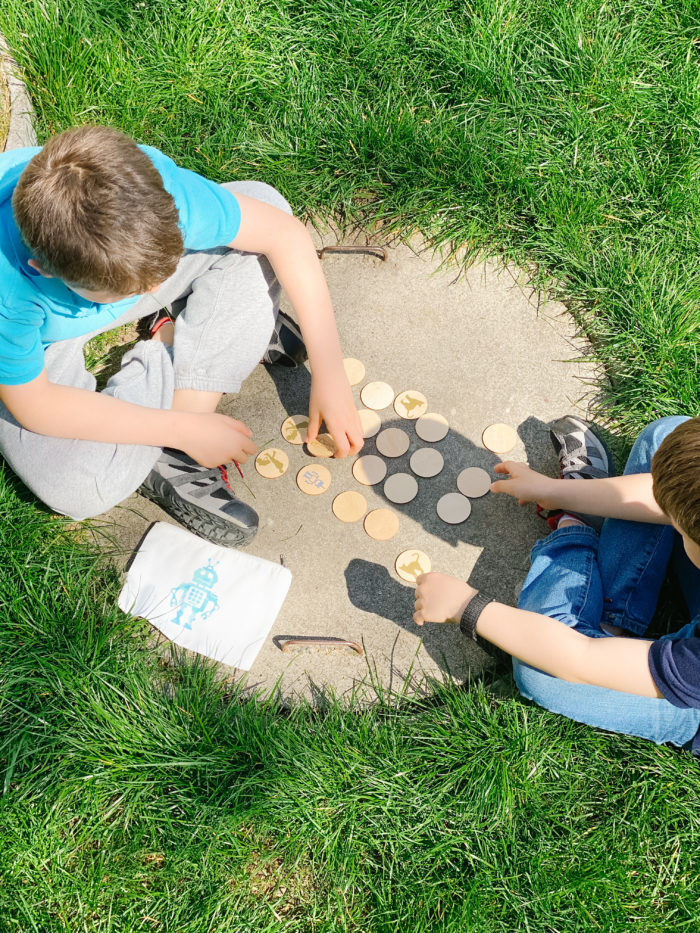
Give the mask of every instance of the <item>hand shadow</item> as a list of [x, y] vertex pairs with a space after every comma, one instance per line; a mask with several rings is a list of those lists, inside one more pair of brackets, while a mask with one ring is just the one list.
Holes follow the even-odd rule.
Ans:
[[[433, 569], [460, 576], [503, 603], [514, 605], [529, 565], [529, 552], [535, 541], [547, 532], [546, 524], [535, 517], [534, 506], [521, 507], [509, 496], [489, 493], [470, 500], [472, 511], [467, 521], [456, 525], [445, 524], [437, 514], [436, 505], [442, 495], [457, 492], [457, 476], [465, 467], [481, 467], [494, 480], [501, 478], [494, 470], [495, 465], [511, 458], [510, 453], [500, 456], [485, 449], [454, 429], [450, 429], [443, 440], [433, 443], [423, 441], [416, 434], [415, 421], [399, 418], [391, 408], [381, 412], [382, 428], [399, 428], [409, 436], [409, 449], [400, 457], [383, 459], [387, 466], [387, 477], [399, 472], [412, 474], [409, 462], [412, 452], [421, 447], [434, 447], [445, 457], [443, 470], [433, 478], [417, 478], [419, 490], [415, 499], [400, 506], [387, 500], [381, 483], [366, 491], [370, 509], [382, 504], [399, 514], [403, 530], [416, 524], [415, 546], [431, 552], [425, 533], [456, 549], [463, 541], [478, 553], [471, 570], [451, 563], [443, 548], [439, 550], [445, 563], [441, 568], [432, 552]], [[412, 622], [414, 588], [397, 581], [388, 567], [354, 557], [348, 561], [345, 572], [347, 591], [351, 604], [361, 611], [388, 619], [401, 629], [422, 638], [425, 649], [444, 671], [449, 671], [449, 658], [467, 657], [467, 666], [489, 666], [491, 662], [479, 647], [466, 641], [456, 625], [435, 625], [417, 626]], [[528, 461], [532, 467], [549, 475], [557, 475], [558, 467], [545, 424], [530, 416], [517, 427]], [[280, 399], [289, 415], [307, 412], [310, 376], [305, 367], [294, 370], [269, 370]], [[362, 455], [377, 454], [376, 437], [366, 439]], [[523, 447], [516, 447], [515, 459], [523, 459]], [[475, 559], [472, 550], [467, 560]], [[366, 490], [354, 483], [352, 488]]]
[[495, 662], [479, 646], [466, 640], [456, 624], [427, 624], [419, 627], [413, 620], [415, 589], [392, 578], [385, 566], [355, 557], [348, 563], [345, 573], [347, 590], [350, 601], [357, 608], [365, 612], [382, 615], [401, 629], [416, 635], [422, 639], [423, 647], [448, 676], [452, 673], [449, 659], [463, 655], [467, 664], [459, 663], [460, 669], [491, 669]]

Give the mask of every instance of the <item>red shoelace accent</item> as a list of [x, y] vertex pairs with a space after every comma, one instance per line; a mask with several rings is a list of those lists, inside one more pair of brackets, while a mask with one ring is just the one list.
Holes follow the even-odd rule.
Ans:
[[233, 492], [232, 488], [230, 485], [226, 469], [222, 464], [218, 468], [220, 472], [222, 479], [229, 490]]

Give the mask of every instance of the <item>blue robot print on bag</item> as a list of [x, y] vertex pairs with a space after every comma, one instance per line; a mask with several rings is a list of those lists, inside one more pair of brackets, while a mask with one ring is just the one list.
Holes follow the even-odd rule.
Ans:
[[171, 621], [175, 624], [183, 624], [184, 629], [191, 629], [193, 620], [207, 620], [219, 607], [219, 601], [213, 590], [214, 585], [218, 582], [218, 576], [214, 570], [212, 560], [207, 565], [194, 570], [192, 582], [183, 583], [171, 590], [171, 606], [179, 605], [178, 611]]

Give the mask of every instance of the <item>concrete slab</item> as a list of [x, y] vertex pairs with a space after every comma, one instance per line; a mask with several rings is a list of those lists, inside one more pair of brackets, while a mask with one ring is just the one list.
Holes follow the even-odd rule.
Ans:
[[[536, 470], [556, 471], [545, 422], [572, 410], [585, 414], [585, 398], [595, 374], [562, 304], [540, 304], [538, 296], [521, 287], [511, 273], [487, 262], [455, 280], [455, 268], [436, 271], [436, 258], [403, 245], [389, 247], [387, 261], [351, 255], [327, 255], [322, 262], [331, 289], [345, 355], [359, 358], [367, 367], [364, 381], [353, 389], [358, 404], [363, 383], [384, 379], [397, 391], [416, 389], [428, 396], [429, 410], [443, 414], [451, 424], [447, 438], [435, 444], [445, 457], [444, 471], [432, 479], [419, 479], [419, 495], [407, 505], [393, 505], [384, 498], [381, 487], [360, 487], [351, 474], [352, 461], [322, 460], [332, 473], [331, 490], [315, 498], [301, 494], [294, 480], [299, 469], [317, 462], [281, 438], [280, 427], [287, 414], [306, 413], [310, 378], [308, 370], [256, 370], [237, 397], [225, 397], [222, 409], [249, 425], [260, 448], [273, 444], [284, 448], [291, 462], [287, 474], [276, 480], [265, 480], [247, 463], [244, 484], [231, 467], [230, 474], [235, 491], [259, 511], [260, 532], [248, 551], [290, 567], [294, 580], [286, 603], [248, 678], [248, 684], [289, 697], [329, 687], [342, 696], [373, 679], [382, 686], [397, 689], [410, 673], [414, 689], [425, 676], [463, 680], [472, 668], [488, 663], [480, 650], [467, 645], [455, 626], [417, 628], [412, 621], [413, 590], [393, 570], [398, 553], [416, 547], [430, 556], [433, 569], [466, 578], [503, 601], [512, 604], [527, 568], [529, 549], [545, 528], [531, 507], [522, 510], [512, 499], [490, 495], [472, 501], [472, 516], [462, 525], [447, 526], [436, 514], [436, 502], [445, 493], [455, 491], [457, 475], [468, 465], [491, 471], [499, 459], [527, 460]], [[333, 496], [350, 488], [364, 493], [369, 508], [388, 507], [399, 513], [399, 531], [391, 541], [373, 541], [360, 523], [342, 524], [331, 510]], [[153, 520], [169, 520], [154, 504], [135, 496], [107, 515], [123, 561]], [[281, 653], [274, 636], [342, 636], [364, 645], [363, 658], [347, 650], [303, 648]], [[481, 447], [481, 433], [491, 422], [506, 422], [516, 429], [520, 440], [512, 453], [500, 458]], [[388, 462], [389, 474], [406, 470], [411, 453], [424, 444], [415, 434], [415, 422], [401, 420], [390, 407], [381, 412], [382, 426], [406, 429], [411, 444], [406, 454]], [[333, 231], [314, 238], [324, 244], [337, 242]], [[369, 439], [362, 453], [376, 453], [375, 439]]]

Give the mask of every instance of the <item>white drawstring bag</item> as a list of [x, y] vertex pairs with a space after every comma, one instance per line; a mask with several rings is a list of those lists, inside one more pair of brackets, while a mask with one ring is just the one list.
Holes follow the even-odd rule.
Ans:
[[174, 643], [241, 670], [249, 670], [272, 627], [290, 587], [292, 576], [288, 569], [272, 562], [231, 549], [218, 546], [193, 535], [182, 528], [159, 521], [149, 530], [132, 561], [117, 604], [123, 611], [146, 619]]

